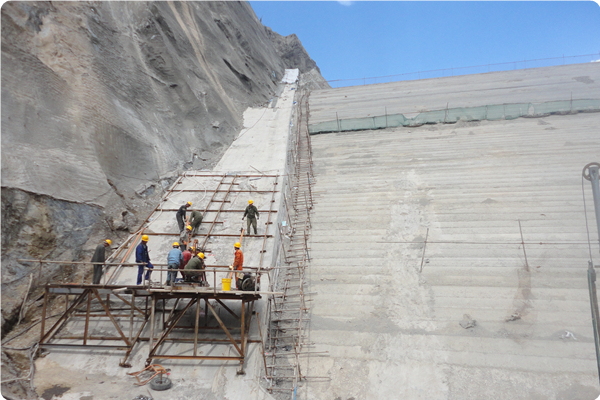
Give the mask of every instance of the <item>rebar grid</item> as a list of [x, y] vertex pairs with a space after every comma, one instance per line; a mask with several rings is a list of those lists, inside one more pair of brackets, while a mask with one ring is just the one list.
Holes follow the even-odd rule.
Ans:
[[300, 381], [313, 378], [307, 375], [301, 368], [300, 357], [308, 356], [307, 348], [311, 346], [307, 336], [309, 313], [305, 275], [310, 259], [308, 243], [311, 229], [310, 213], [314, 204], [311, 186], [314, 182], [310, 136], [308, 130], [308, 92], [298, 92], [299, 97], [298, 106], [294, 110], [292, 129], [289, 149], [287, 157], [288, 171], [288, 178], [282, 192], [285, 211], [286, 223], [278, 223], [278, 231], [281, 241], [281, 253], [280, 260], [287, 266], [276, 269], [276, 279], [272, 279], [273, 291], [283, 292], [283, 296], [269, 296], [269, 317], [267, 341], [265, 348], [265, 378], [268, 383], [269, 393], [294, 393]]

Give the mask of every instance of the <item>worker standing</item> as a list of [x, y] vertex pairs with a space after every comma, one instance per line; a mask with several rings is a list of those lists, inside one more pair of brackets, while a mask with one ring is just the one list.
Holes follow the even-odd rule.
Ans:
[[249, 200], [248, 202], [249, 204], [246, 208], [244, 214], [242, 218], [243, 221], [246, 216], [248, 217], [247, 224], [247, 230], [248, 234], [250, 234], [250, 230], [251, 224], [254, 229], [254, 233], [256, 236], [257, 232], [257, 220], [259, 219], [259, 215], [258, 210], [253, 204], [253, 200]]
[[111, 245], [111, 239], [106, 239], [103, 243], [98, 245], [95, 250], [94, 254], [91, 261], [93, 263], [93, 284], [99, 284], [103, 273], [103, 265], [105, 261], [105, 248]]
[[196, 235], [201, 223], [203, 219], [203, 216], [201, 212], [197, 210], [193, 210], [190, 215], [189, 224], [192, 228], [192, 233], [191, 231], [192, 236]]
[[[143, 235], [141, 242], [136, 249], [136, 263], [138, 263], [137, 285], [140, 285], [142, 282], [142, 278], [144, 270], [144, 266], [150, 269], [153, 269], [153, 266], [150, 262], [149, 251], [147, 245], [149, 239], [147, 235]], [[150, 280], [151, 270], [148, 270], [146, 273], [145, 280], [148, 281]]]
[[188, 207], [191, 207], [192, 203], [188, 201], [188, 202], [180, 207], [176, 213], [176, 218], [178, 223], [179, 229], [180, 232], [184, 231], [185, 225], [185, 221], [187, 220], [186, 216], [186, 212]]
[[[241, 248], [241, 244], [242, 243], [238, 242], [234, 244], [235, 254], [234, 262], [232, 266], [229, 268], [233, 271], [241, 271], [243, 268], [243, 252], [239, 249]], [[238, 289], [237, 280], [243, 278], [243, 273], [241, 272], [234, 272], [236, 287]]]
[[167, 259], [168, 269], [170, 270], [174, 270], [173, 272], [169, 271], [167, 275], [167, 279], [166, 284], [167, 286], [171, 286], [171, 284], [174, 284], [177, 276], [177, 273], [183, 262], [183, 255], [179, 247], [179, 243], [174, 241], [173, 245], [173, 249], [168, 253]]

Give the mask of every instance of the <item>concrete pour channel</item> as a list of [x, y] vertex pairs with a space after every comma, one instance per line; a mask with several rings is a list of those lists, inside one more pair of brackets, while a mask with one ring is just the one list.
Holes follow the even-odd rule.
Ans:
[[[234, 262], [233, 244], [239, 240], [241, 228], [247, 229], [241, 215], [251, 198], [260, 212], [257, 235], [244, 236], [242, 247], [244, 254], [244, 267], [267, 269], [276, 266], [279, 252], [278, 222], [282, 217], [281, 206], [283, 199], [281, 192], [286, 176], [287, 147], [290, 135], [298, 70], [286, 70], [278, 98], [274, 99], [265, 108], [249, 108], [244, 114], [244, 127], [222, 158], [212, 171], [187, 171], [149, 218], [143, 232], [150, 237], [148, 244], [152, 263], [165, 264], [168, 251], [172, 249], [172, 243], [179, 240], [178, 229], [174, 211], [189, 200], [192, 204], [191, 209], [217, 209], [222, 212], [207, 212], [197, 236], [200, 244], [205, 243], [207, 266], [215, 265], [223, 267], [221, 272], [207, 273], [210, 290], [221, 291], [221, 278], [227, 277], [229, 265]], [[127, 361], [132, 368], [123, 368], [118, 365], [123, 358], [123, 351], [90, 350], [79, 347], [52, 347], [46, 356], [39, 358], [36, 363], [35, 383], [39, 393], [63, 392], [60, 399], [131, 399], [137, 396], [150, 394], [150, 386], [133, 386], [137, 379], [126, 374], [144, 369], [149, 352], [149, 340], [137, 342]], [[249, 330], [243, 375], [237, 374], [240, 362], [236, 361], [169, 359], [151, 361], [169, 369], [173, 387], [166, 391], [151, 391], [152, 397], [156, 399], [272, 398], [258, 383], [265, 373], [256, 314], [261, 319], [262, 335], [266, 335], [265, 325], [267, 296], [270, 285], [267, 274], [263, 274], [260, 286], [261, 299], [255, 302]], [[115, 285], [136, 285], [137, 266], [109, 270], [103, 277]], [[197, 354], [227, 357], [236, 352], [230, 343], [199, 344]], [[90, 320], [87, 334], [91, 337], [114, 333], [114, 326], [108, 318]], [[241, 302], [224, 300], [223, 304], [213, 303], [217, 313], [225, 323], [233, 318], [224, 307], [228, 306], [239, 315]], [[85, 318], [70, 319], [61, 331], [61, 336], [83, 334]], [[190, 354], [190, 342], [165, 342], [163, 352], [174, 355]], [[163, 290], [167, 272], [154, 271], [151, 277], [153, 289]], [[193, 323], [197, 307], [191, 307], [181, 321]], [[160, 332], [161, 318], [157, 315], [155, 338]], [[143, 329], [140, 337], [149, 337], [149, 322]], [[132, 251], [125, 263], [135, 263], [135, 251]], [[205, 319], [205, 307], [199, 307], [199, 318]], [[133, 322], [133, 337], [142, 322]], [[125, 317], [122, 324], [129, 329], [129, 317]], [[143, 299], [139, 299], [135, 306], [144, 307]], [[230, 331], [233, 336], [241, 334], [239, 329]], [[90, 343], [103, 344], [102, 340], [89, 340]], [[60, 339], [61, 343], [69, 344], [69, 340]], [[163, 307], [159, 300], [156, 307]], [[205, 236], [210, 228], [210, 237]], [[124, 335], [131, 336], [128, 330]]]

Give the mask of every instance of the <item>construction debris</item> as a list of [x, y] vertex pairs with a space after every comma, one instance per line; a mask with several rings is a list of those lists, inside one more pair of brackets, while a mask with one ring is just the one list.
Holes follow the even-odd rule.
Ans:
[[468, 314], [464, 314], [463, 319], [459, 323], [462, 328], [467, 329], [475, 327], [477, 323], [476, 320], [472, 319], [472, 317]]
[[507, 322], [513, 321], [521, 319], [521, 316], [519, 312], [516, 312], [511, 315], [511, 316], [504, 320]]

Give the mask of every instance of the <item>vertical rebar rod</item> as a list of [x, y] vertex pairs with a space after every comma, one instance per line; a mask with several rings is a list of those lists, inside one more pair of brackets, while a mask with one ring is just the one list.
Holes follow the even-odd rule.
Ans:
[[526, 271], [529, 271], [528, 259], [527, 258], [524, 240], [522, 231], [521, 224], [520, 220], [518, 220], [521, 238], [521, 245], [523, 246], [523, 250], [525, 259], [525, 263]]
[[152, 353], [154, 337], [155, 315], [156, 296], [152, 296], [151, 307], [150, 323], [149, 342], [149, 355]]
[[425, 239], [423, 251], [421, 263], [419, 272], [422, 272], [424, 263], [424, 258], [426, 250], [426, 248], [428, 237], [429, 228], [427, 228], [426, 238]]
[[89, 293], [88, 292], [87, 301], [86, 317], [84, 331], [83, 345], [86, 345], [89, 326], [89, 322], [91, 303], [91, 294]]
[[[41, 322], [40, 343], [41, 344], [45, 334], [45, 328], [46, 314], [48, 298], [49, 290], [47, 286], [46, 286], [44, 290], [44, 296], [42, 314]], [[65, 313], [66, 315], [66, 310]]]

